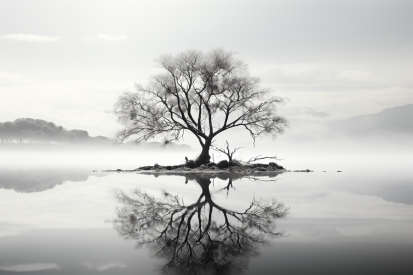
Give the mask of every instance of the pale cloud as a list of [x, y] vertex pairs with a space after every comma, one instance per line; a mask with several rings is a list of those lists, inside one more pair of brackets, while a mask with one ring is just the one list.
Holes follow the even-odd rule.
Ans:
[[111, 263], [106, 263], [94, 265], [90, 263], [84, 263], [84, 265], [88, 270], [92, 270], [103, 271], [107, 270], [111, 268], [122, 268], [122, 269], [127, 267], [127, 265], [119, 262], [109, 262]]
[[[0, 72], [0, 86], [4, 88], [4, 87], [12, 85], [19, 85], [27, 83], [27, 81], [19, 74], [12, 73], [1, 71]], [[3, 91], [5, 92], [4, 90], [0, 92], [0, 95]]]
[[298, 68], [294, 70], [287, 70], [286, 69], [285, 74], [299, 79], [306, 80], [323, 80], [328, 79], [330, 78], [332, 73], [329, 71], [323, 70], [321, 69], [317, 66], [310, 66], [308, 67], [304, 67]]
[[100, 33], [96, 35], [89, 35], [89, 37], [84, 40], [87, 41], [98, 40], [115, 41], [119, 41], [127, 39], [127, 36], [113, 36], [106, 34]]
[[270, 78], [280, 83], [304, 83], [313, 82], [328, 81], [335, 78], [336, 73], [330, 70], [323, 69], [317, 66], [309, 66], [289, 65], [291, 66], [279, 67], [277, 66], [268, 68], [266, 71], [261, 74], [265, 78]]
[[329, 114], [325, 112], [319, 112], [307, 107], [295, 107], [291, 108], [286, 108], [281, 111], [282, 115], [289, 117], [292, 116], [309, 116], [318, 117], [322, 118], [329, 117]]
[[3, 270], [17, 272], [27, 272], [45, 270], [56, 269], [60, 269], [60, 268], [57, 264], [53, 263], [30, 263], [26, 264], [21, 264], [6, 266], [0, 266], [0, 270]]
[[347, 80], [353, 82], [368, 82], [372, 81], [371, 74], [371, 72], [365, 71], [353, 71], [349, 70], [351, 71], [343, 71], [339, 73], [336, 77], [336, 79], [343, 80]]
[[15, 81], [19, 79], [20, 77], [20, 75], [19, 74], [9, 73], [1, 71], [0, 72], [0, 81]]
[[278, 83], [293, 84], [305, 84], [328, 85], [339, 85], [346, 84], [359, 85], [371, 84], [373, 85], [386, 83], [385, 79], [380, 79], [371, 72], [362, 70], [337, 70], [316, 66], [297, 65], [291, 64], [293, 65], [286, 65], [282, 68], [277, 66], [271, 67], [261, 73], [265, 80], [271, 80]]
[[60, 38], [60, 36], [52, 37], [48, 36], [44, 36], [29, 34], [19, 34], [21, 33], [17, 34], [2, 35], [1, 38], [5, 39], [9, 39], [22, 41], [31, 42], [41, 43], [48, 42], [57, 42]]

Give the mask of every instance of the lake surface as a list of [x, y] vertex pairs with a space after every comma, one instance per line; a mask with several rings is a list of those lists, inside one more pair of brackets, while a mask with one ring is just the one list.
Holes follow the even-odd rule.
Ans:
[[301, 173], [288, 172], [272, 177], [256, 176], [244, 177], [223, 175], [211, 178], [197, 174], [158, 176], [129, 173], [92, 172], [92, 168], [0, 167], [0, 274], [91, 274], [207, 274], [345, 274], [413, 274], [413, 172], [405, 165], [397, 170], [376, 166], [360, 169], [348, 166], [342, 173], [336, 170]]

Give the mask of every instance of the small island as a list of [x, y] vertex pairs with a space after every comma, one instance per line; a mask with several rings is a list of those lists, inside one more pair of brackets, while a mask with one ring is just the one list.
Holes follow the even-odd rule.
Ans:
[[270, 175], [279, 174], [287, 171], [281, 166], [274, 162], [270, 162], [267, 164], [258, 163], [252, 164], [243, 164], [238, 161], [234, 161], [230, 162], [224, 160], [217, 163], [212, 162], [207, 164], [202, 164], [201, 166], [197, 167], [193, 165], [194, 161], [189, 161], [185, 164], [172, 166], [162, 166], [158, 164], [151, 166], [145, 166], [137, 168], [133, 170], [124, 170], [120, 169], [112, 170], [105, 170], [105, 172], [135, 172], [145, 174], [167, 174], [171, 175], [175, 174], [179, 175], [188, 173], [211, 174], [224, 174], [222, 173], [239, 174], [247, 175], [254, 174], [259, 174]]

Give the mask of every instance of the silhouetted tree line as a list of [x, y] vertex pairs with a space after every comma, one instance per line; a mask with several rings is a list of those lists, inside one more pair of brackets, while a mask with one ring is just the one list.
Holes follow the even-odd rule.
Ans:
[[59, 126], [54, 123], [39, 119], [27, 118], [20, 118], [12, 122], [8, 121], [0, 123], [0, 137], [1, 143], [35, 143], [64, 144], [100, 143], [109, 141], [109, 139], [102, 136], [90, 137], [87, 131], [75, 129], [73, 130], [67, 130], [63, 127]]

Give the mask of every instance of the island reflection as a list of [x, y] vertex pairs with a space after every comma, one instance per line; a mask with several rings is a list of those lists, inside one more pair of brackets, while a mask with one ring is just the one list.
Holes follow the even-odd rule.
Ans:
[[[276, 230], [275, 220], [286, 217], [289, 212], [288, 208], [274, 199], [267, 201], [253, 199], [245, 208], [243, 212], [232, 211], [221, 206], [214, 202], [210, 191], [211, 175], [197, 174], [186, 174], [186, 181], [195, 180], [200, 186], [202, 191], [197, 201], [187, 206], [179, 196], [164, 191], [161, 198], [154, 197], [139, 189], [130, 194], [120, 190], [115, 190], [116, 198], [122, 205], [116, 212], [117, 218], [112, 221], [120, 236], [126, 239], [132, 239], [136, 241], [136, 247], [146, 246], [153, 252], [155, 256], [166, 260], [166, 264], [161, 267], [160, 272], [166, 274], [226, 274], [241, 273], [248, 268], [249, 258], [258, 255], [260, 247], [269, 243], [271, 239], [285, 236], [285, 232]], [[229, 191], [233, 179], [230, 175], [225, 190]], [[220, 224], [217, 219], [223, 219]]]

